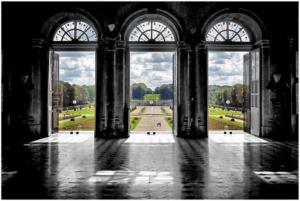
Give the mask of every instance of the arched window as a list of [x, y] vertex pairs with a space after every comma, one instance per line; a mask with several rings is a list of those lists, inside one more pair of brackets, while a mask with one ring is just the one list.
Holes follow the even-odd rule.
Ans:
[[55, 33], [53, 40], [54, 41], [63, 41], [76, 42], [80, 41], [82, 42], [97, 41], [97, 34], [94, 28], [89, 24], [85, 22], [81, 21], [73, 20], [74, 21], [69, 21], [65, 23], [60, 26], [59, 27]]
[[166, 25], [161, 22], [150, 20], [152, 21], [145, 21], [139, 24], [135, 27], [134, 27], [129, 36], [129, 41], [142, 42], [149, 42], [153, 41], [158, 42], [171, 42], [175, 41], [175, 36], [172, 30]]
[[206, 37], [206, 41], [211, 42], [250, 42], [250, 39], [248, 34], [246, 30], [239, 24], [235, 22], [231, 21], [223, 21], [216, 24], [207, 32]]

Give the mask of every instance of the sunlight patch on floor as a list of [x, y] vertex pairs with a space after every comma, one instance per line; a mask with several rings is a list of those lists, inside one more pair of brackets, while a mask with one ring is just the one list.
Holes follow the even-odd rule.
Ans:
[[261, 179], [270, 184], [297, 184], [298, 182], [298, 173], [294, 173], [279, 171], [275, 172], [269, 171], [254, 171], [255, 174]]
[[173, 177], [171, 173], [172, 172], [168, 172], [146, 171], [108, 171], [104, 170], [102, 171], [97, 171], [94, 176], [88, 179], [88, 182], [94, 183], [113, 184], [128, 184], [135, 185], [160, 184], [173, 184]]
[[124, 142], [127, 143], [147, 143], [151, 144], [155, 143], [159, 144], [174, 143], [175, 143], [175, 141], [173, 135], [162, 134], [158, 134], [154, 135], [153, 134], [149, 135], [145, 134], [133, 134]]
[[31, 144], [48, 143], [81, 143], [86, 141], [95, 136], [92, 134], [58, 134], [54, 134], [48, 137], [37, 140], [30, 143]]
[[267, 141], [252, 135], [246, 133], [242, 134], [227, 134], [215, 133], [211, 134], [210, 132], [209, 137], [213, 142], [218, 143], [267, 143], [265, 144], [270, 143]]

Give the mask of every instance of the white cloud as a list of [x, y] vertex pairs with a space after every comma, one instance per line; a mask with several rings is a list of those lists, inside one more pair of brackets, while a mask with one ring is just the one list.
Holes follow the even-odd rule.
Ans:
[[[163, 84], [168, 84], [173, 82], [172, 78], [173, 78], [172, 52], [131, 52], [130, 57], [130, 84], [142, 82], [152, 89]], [[243, 55], [247, 52], [209, 52], [208, 58], [209, 64], [209, 85], [232, 85], [238, 83], [243, 83]], [[60, 57], [60, 80], [67, 81], [72, 84], [85, 85], [95, 85], [95, 52], [57, 52]]]
[[163, 84], [168, 84], [173, 83], [173, 71], [172, 58], [173, 52], [130, 52], [130, 83], [145, 83], [149, 88], [154, 89], [159, 86]]
[[63, 52], [55, 52], [59, 54], [59, 79], [63, 81], [66, 81], [72, 84], [83, 85], [95, 85], [95, 53], [93, 52], [65, 52], [61, 51]]
[[245, 52], [216, 52], [210, 51], [208, 57], [209, 85], [233, 85], [237, 83], [243, 83], [243, 56], [247, 53]]

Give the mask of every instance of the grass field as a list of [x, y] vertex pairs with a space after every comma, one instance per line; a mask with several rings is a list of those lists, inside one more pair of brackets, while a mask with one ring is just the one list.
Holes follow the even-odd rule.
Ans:
[[144, 100], [149, 101], [156, 101], [160, 100], [160, 94], [145, 94], [144, 96]]
[[[230, 130], [242, 130], [243, 128], [243, 121], [241, 121], [237, 119], [235, 121], [231, 121], [231, 119], [230, 118], [226, 118], [225, 115], [228, 115], [233, 116], [240, 119], [243, 119], [243, 113], [240, 111], [230, 110], [214, 107], [209, 107], [208, 110], [208, 126], [209, 130], [225, 130], [223, 129]], [[221, 116], [224, 118], [219, 118]]]
[[92, 116], [86, 116], [86, 118], [82, 118], [84, 117], [82, 116], [75, 118], [74, 117], [74, 121], [71, 121], [71, 119], [64, 120], [59, 122], [59, 129], [62, 130], [94, 130], [94, 115], [90, 115]]
[[240, 111], [229, 110], [229, 111], [224, 109], [215, 107], [216, 108], [210, 107], [209, 106], [208, 111], [209, 116], [212, 115], [230, 115], [239, 116], [243, 116], [242, 112]]
[[130, 117], [130, 130], [134, 130], [135, 128], [138, 124], [141, 119], [141, 117]]
[[173, 117], [165, 117], [165, 120], [172, 130], [173, 126]]
[[92, 105], [92, 107], [83, 107], [82, 109], [70, 110], [63, 111], [59, 113], [59, 117], [63, 117], [65, 115], [94, 115], [95, 111], [95, 109]]
[[[95, 108], [92, 106], [85, 106], [87, 107], [83, 107], [79, 110], [78, 106], [76, 110], [72, 109], [70, 110], [66, 110], [59, 113], [59, 120], [60, 118], [59, 125], [59, 130], [94, 130], [94, 120]], [[73, 119], [74, 121], [70, 120]]]
[[237, 121], [230, 121], [230, 119], [226, 119], [222, 118], [222, 119], [217, 116], [209, 116], [208, 123], [209, 130], [225, 130], [225, 127], [227, 124], [228, 128], [226, 130], [242, 130], [243, 128], [243, 122]]
[[[94, 116], [95, 110], [93, 106], [89, 107], [84, 107], [81, 109], [63, 111], [58, 115], [61, 120], [59, 123], [59, 130], [94, 130], [95, 125], [94, 124]], [[229, 111], [218, 108], [209, 107], [208, 112], [209, 110], [209, 130], [223, 130], [227, 124], [229, 130], [243, 130], [243, 122], [239, 121], [230, 121], [230, 119], [225, 117], [225, 115], [232, 115], [241, 117], [243, 116], [242, 112], [238, 111], [230, 110]], [[141, 118], [142, 117], [130, 117], [130, 130], [133, 130], [138, 124]], [[166, 121], [171, 128], [173, 127], [173, 122], [172, 117], [165, 117]], [[142, 108], [141, 113], [145, 112], [145, 108]], [[225, 118], [219, 118], [219, 116], [223, 116]], [[71, 118], [75, 120], [71, 122]], [[61, 119], [66, 118], [63, 120]]]

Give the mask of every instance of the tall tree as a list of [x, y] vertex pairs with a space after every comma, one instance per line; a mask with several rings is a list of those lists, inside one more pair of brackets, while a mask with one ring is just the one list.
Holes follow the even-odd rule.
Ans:
[[145, 94], [153, 93], [152, 92], [152, 90], [145, 85], [147, 84], [141, 83], [135, 83], [131, 85], [131, 97], [132, 99], [143, 100]]

